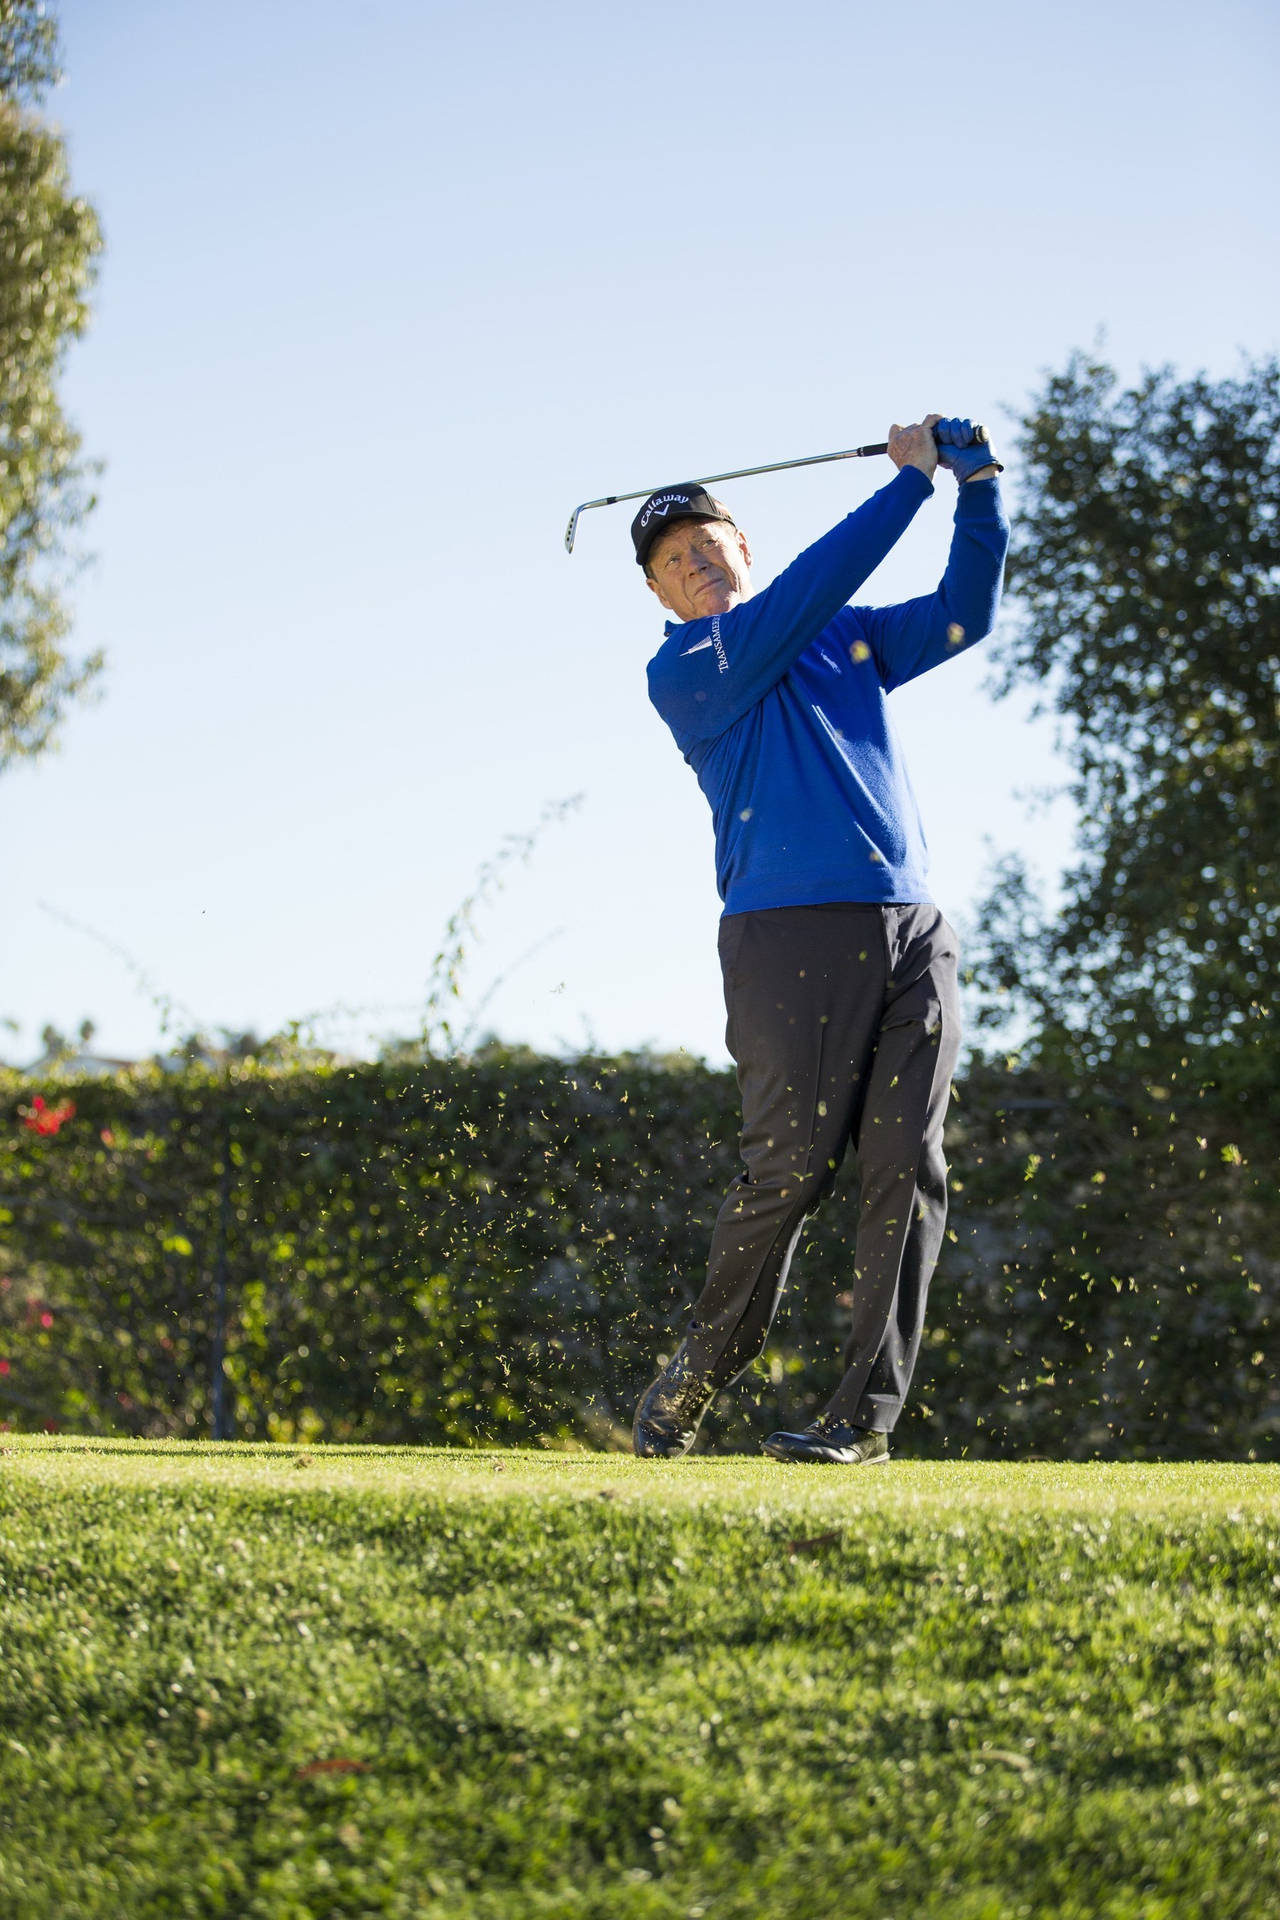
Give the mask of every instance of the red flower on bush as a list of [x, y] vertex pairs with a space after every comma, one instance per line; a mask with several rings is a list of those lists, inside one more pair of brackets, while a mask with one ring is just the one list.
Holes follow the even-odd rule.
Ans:
[[56, 1135], [64, 1124], [75, 1116], [76, 1109], [74, 1102], [68, 1100], [50, 1108], [42, 1096], [35, 1096], [29, 1109], [20, 1109], [27, 1129], [43, 1136]]

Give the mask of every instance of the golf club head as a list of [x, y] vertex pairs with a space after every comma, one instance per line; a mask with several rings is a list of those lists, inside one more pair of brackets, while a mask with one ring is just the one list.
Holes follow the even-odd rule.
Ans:
[[572, 554], [578, 521], [583, 506], [578, 506], [574, 510], [570, 518], [565, 535], [565, 543], [566, 551]]

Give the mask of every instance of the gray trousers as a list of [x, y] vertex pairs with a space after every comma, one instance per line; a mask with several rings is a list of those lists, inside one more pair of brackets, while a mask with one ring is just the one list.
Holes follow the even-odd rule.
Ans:
[[686, 1336], [691, 1358], [721, 1387], [738, 1375], [764, 1348], [804, 1218], [817, 1206], [852, 1144], [860, 1188], [852, 1293], [852, 1324], [844, 1355], [845, 1375], [825, 1411], [840, 1420], [889, 1431], [902, 1411], [918, 1353], [930, 1280], [947, 1218], [942, 1131], [960, 1037], [956, 935], [935, 906], [840, 904], [751, 911], [721, 920], [720, 949], [728, 1016], [727, 1043], [737, 1065], [743, 1115], [740, 1147], [744, 1167], [723, 1201], [713, 1235], [708, 1274]]

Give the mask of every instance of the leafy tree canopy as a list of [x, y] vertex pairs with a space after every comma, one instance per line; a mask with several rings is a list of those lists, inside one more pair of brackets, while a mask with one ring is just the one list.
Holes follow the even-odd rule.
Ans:
[[1078, 862], [1065, 878], [1065, 900], [1052, 921], [1041, 917], [1019, 864], [1007, 862], [990, 908], [985, 974], [1037, 1017], [1040, 1050], [1060, 1048], [1086, 1068], [1102, 1061], [1160, 1071], [1180, 1064], [1241, 1095], [1276, 1084], [1277, 1049], [1271, 1002], [1280, 967], [1280, 797], [1276, 677], [1280, 662], [1280, 362], [1264, 359], [1219, 382], [1155, 370], [1124, 391], [1110, 367], [1080, 353], [1047, 381], [1020, 425], [1021, 493], [1008, 569], [1014, 616], [997, 649], [1004, 690], [1030, 682], [1061, 719], [1080, 821]]
[[55, 388], [68, 342], [82, 332], [88, 319], [87, 298], [101, 241], [95, 212], [71, 190], [64, 144], [23, 106], [56, 79], [56, 29], [36, 0], [0, 0], [0, 770], [17, 756], [37, 754], [51, 743], [67, 703], [98, 670], [101, 660], [71, 661], [64, 647], [70, 621], [62, 595], [70, 535], [91, 506], [79, 438], [62, 413]]
[[0, 0], [0, 96], [7, 100], [37, 98], [60, 77], [57, 64], [57, 28], [46, 7], [31, 0]]

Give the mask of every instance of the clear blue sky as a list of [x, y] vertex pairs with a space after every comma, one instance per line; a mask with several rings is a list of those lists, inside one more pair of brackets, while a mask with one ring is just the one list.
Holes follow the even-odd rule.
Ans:
[[[503, 974], [485, 1023], [541, 1046], [657, 1044], [723, 1058], [710, 821], [700, 793], [646, 700], [643, 668], [661, 631], [630, 554], [624, 508], [587, 514], [571, 560], [560, 543], [570, 508], [584, 497], [853, 444], [933, 407], [986, 419], [997, 435], [1048, 369], [1099, 334], [1123, 375], [1159, 362], [1221, 375], [1277, 344], [1277, 13], [1265, 4], [974, 4], [619, 7], [553, 0], [536, 8], [299, 0], [174, 7], [169, 0], [62, 0], [65, 83], [49, 102], [107, 238], [93, 331], [70, 355], [64, 397], [104, 473], [76, 597], [78, 645], [108, 652], [102, 699], [73, 717], [61, 753], [0, 783], [0, 1012], [19, 1021], [0, 1053], [32, 1058], [42, 1023], [96, 1018], [101, 1048], [132, 1055], [158, 1045], [158, 1011], [123, 962], [66, 918], [124, 949], [191, 1022], [264, 1030], [335, 1005], [373, 1010], [326, 1024], [341, 1045], [412, 1026], [443, 924], [484, 860], [555, 798], [585, 796], [488, 911], [467, 978], [473, 998]], [[962, 926], [979, 898], [989, 845], [1025, 848], [1048, 876], [1069, 856], [1069, 809], [1030, 817], [1015, 795], [1063, 779], [1050, 725], [990, 696], [979, 651], [894, 697], [933, 851], [935, 895]], [[866, 463], [743, 482], [726, 491], [754, 540], [759, 584], [886, 476]], [[935, 583], [949, 538], [949, 479], [864, 597], [901, 599]]]

